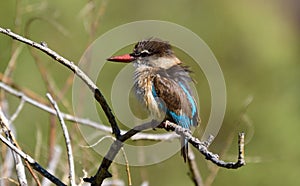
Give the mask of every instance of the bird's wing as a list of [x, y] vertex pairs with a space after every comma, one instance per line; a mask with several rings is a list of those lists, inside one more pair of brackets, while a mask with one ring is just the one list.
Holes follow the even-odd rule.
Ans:
[[196, 103], [189, 90], [189, 87], [186, 87], [187, 85], [183, 83], [177, 82], [171, 79], [158, 75], [156, 75], [153, 80], [153, 95], [161, 99], [166, 108], [166, 112], [167, 116], [175, 122], [183, 127], [188, 128], [191, 126], [196, 126], [198, 123], [198, 113]]

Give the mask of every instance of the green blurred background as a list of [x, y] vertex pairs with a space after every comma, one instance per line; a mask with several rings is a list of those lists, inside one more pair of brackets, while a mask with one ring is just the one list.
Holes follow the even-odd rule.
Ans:
[[[246, 131], [246, 159], [247, 165], [237, 170], [218, 169], [197, 152], [196, 156], [201, 174], [206, 185], [300, 185], [300, 148], [299, 144], [300, 118], [300, 65], [299, 61], [300, 53], [300, 3], [296, 0], [238, 1], [198, 1], [194, 0], [136, 1], [132, 0], [122, 1], [60, 1], [56, 0], [48, 1], [23, 1], [1, 1], [0, 6], [0, 27], [8, 28], [35, 41], [45, 41], [49, 47], [69, 59], [77, 63], [88, 45], [95, 39], [116, 26], [134, 21], [150, 19], [168, 21], [181, 25], [191, 30], [204, 40], [212, 50], [218, 60], [224, 74], [227, 90], [227, 107], [224, 123], [211, 148], [212, 152], [223, 154], [222, 159], [229, 161], [235, 161], [237, 152], [237, 135], [239, 131]], [[151, 185], [194, 185], [187, 174], [188, 168], [177, 153], [168, 160], [156, 165], [141, 167], [131, 167], [131, 173], [133, 180], [133, 185], [139, 185], [145, 180]], [[45, 145], [39, 161], [46, 164], [47, 150], [49, 127], [49, 115], [27, 104], [15, 123], [19, 143], [25, 151], [32, 155], [35, 149], [37, 129], [43, 135], [42, 142]], [[47, 90], [28, 47], [23, 46], [12, 78], [15, 84], [31, 90], [44, 97]], [[101, 159], [96, 153], [88, 152], [93, 150], [74, 147], [77, 172], [77, 177], [82, 176], [82, 169], [87, 170], [90, 177], [94, 174]], [[35, 52], [38, 56], [59, 89], [63, 87], [71, 72], [40, 52]], [[5, 70], [12, 52], [20, 43], [12, 43], [12, 39], [4, 35], [0, 35], [0, 67], [2, 74]], [[204, 125], [210, 112], [210, 97], [208, 87], [204, 85], [207, 80], [197, 77], [199, 94], [203, 93], [200, 98], [201, 102], [201, 115]], [[120, 165], [115, 165], [119, 178], [126, 182], [127, 178], [124, 166]], [[9, 104], [9, 110], [13, 113], [18, 103], [18, 99], [8, 95]], [[99, 80], [105, 96], [109, 96], [110, 81]], [[71, 104], [71, 88], [63, 98]], [[107, 69], [117, 72], [123, 66], [115, 67], [107, 65]], [[57, 130], [57, 141], [62, 144], [61, 132]], [[251, 104], [245, 109], [245, 102], [252, 100]], [[60, 166], [60, 172], [66, 172], [65, 166]]]

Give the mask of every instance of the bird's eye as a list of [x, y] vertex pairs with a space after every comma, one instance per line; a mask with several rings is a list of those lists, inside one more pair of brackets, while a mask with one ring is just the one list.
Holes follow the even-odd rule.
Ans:
[[148, 50], [144, 50], [140, 52], [140, 56], [143, 57], [149, 56], [151, 54]]

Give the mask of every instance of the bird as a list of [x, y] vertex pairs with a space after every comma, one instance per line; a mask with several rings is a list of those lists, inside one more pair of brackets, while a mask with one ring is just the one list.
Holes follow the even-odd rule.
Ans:
[[[129, 63], [132, 62], [135, 69], [134, 72], [134, 91], [138, 99], [147, 109], [155, 120], [159, 121], [168, 120], [186, 129], [190, 129], [191, 127], [195, 127], [200, 123], [200, 119], [198, 112], [197, 104], [191, 90], [190, 85], [193, 81], [190, 75], [191, 71], [189, 66], [183, 64], [181, 60], [177, 58], [171, 46], [168, 41], [164, 41], [158, 38], [149, 38], [137, 42], [132, 53], [117, 56], [113, 56], [107, 59], [108, 61]], [[181, 153], [185, 163], [188, 155], [188, 140], [181, 135]]]

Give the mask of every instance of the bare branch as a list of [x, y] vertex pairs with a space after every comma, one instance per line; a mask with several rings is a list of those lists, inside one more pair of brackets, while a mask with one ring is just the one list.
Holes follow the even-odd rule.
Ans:
[[5, 70], [3, 77], [3, 81], [6, 82], [8, 77], [9, 78], [10, 78], [15, 68], [17, 59], [19, 56], [23, 48], [23, 46], [19, 45], [14, 51], [12, 55], [10, 60], [9, 60], [7, 68]]
[[1, 135], [0, 136], [0, 140], [5, 144], [11, 149], [19, 155], [26, 161], [37, 171], [42, 175], [47, 178], [53, 183], [59, 186], [67, 186], [63, 183], [57, 178], [51, 174], [46, 170], [38, 163], [31, 157], [15, 146]]
[[70, 136], [63, 118], [61, 113], [57, 104], [49, 93], [48, 92], [47, 96], [54, 108], [55, 109], [60, 122], [62, 129], [65, 140], [65, 144], [66, 144], [68, 158], [69, 168], [69, 177], [71, 185], [71, 186], [75, 186], [76, 185], [75, 180], [75, 174], [74, 161], [71, 144]]
[[[22, 161], [20, 157], [17, 153], [13, 152], [14, 161], [15, 163], [17, 176], [19, 183], [21, 186], [25, 186], [28, 185], [26, 176], [25, 172], [25, 168]], [[9, 122], [7, 118], [5, 116], [3, 112], [1, 106], [0, 109], [0, 123], [1, 127], [3, 130], [5, 134], [7, 139], [12, 143], [15, 143], [15, 138], [11, 132], [10, 128], [9, 127]]]
[[25, 168], [24, 166], [21, 158], [18, 154], [14, 153], [13, 152], [16, 167], [16, 171], [19, 183], [22, 186], [27, 186], [28, 184], [25, 172]]
[[[55, 177], [42, 167], [32, 158], [28, 155], [23, 152], [18, 146], [8, 127], [8, 121], [1, 110], [0, 109], [0, 121], [2, 128], [3, 128], [8, 132], [5, 132], [6, 134], [9, 138], [9, 140], [5, 139], [2, 135], [0, 135], [1, 141], [4, 143], [19, 156], [29, 163], [30, 166], [37, 171], [42, 175], [47, 178], [52, 182], [58, 185], [62, 185], [61, 186], [65, 185], [59, 179]], [[17, 170], [17, 173], [19, 173], [22, 171]], [[17, 168], [21, 167], [19, 163]], [[23, 177], [25, 177], [24, 176], [20, 176]], [[25, 175], [25, 171], [24, 174]]]
[[238, 163], [239, 161], [241, 165], [245, 165], [246, 163], [244, 158], [245, 158], [244, 143], [244, 141], [245, 133], [241, 132], [242, 133], [239, 133], [238, 145], [239, 144], [238, 148], [239, 146], [238, 151], [239, 151], [238, 158]]
[[117, 154], [123, 146], [123, 142], [125, 141], [134, 135], [143, 130], [145, 130], [151, 128], [155, 128], [157, 125], [158, 124], [154, 122], [150, 122], [135, 127], [127, 132], [123, 135], [120, 136], [119, 140], [115, 140], [113, 144], [111, 145], [109, 150], [103, 159], [101, 164], [95, 176], [94, 176], [90, 178], [84, 178], [85, 183], [86, 182], [90, 182], [92, 186], [96, 186], [101, 185], [104, 180], [105, 179], [112, 176], [111, 173], [109, 173], [108, 169], [113, 161]]
[[209, 160], [218, 166], [230, 169], [236, 169], [245, 165], [244, 154], [244, 133], [240, 133], [239, 136], [239, 151], [238, 158], [237, 162], [225, 162], [221, 160], [219, 160], [219, 156], [216, 154], [214, 154], [207, 149], [206, 144], [207, 143], [202, 142], [198, 139], [192, 136], [192, 135], [189, 130], [184, 128], [169, 121], [167, 121], [162, 123], [162, 127], [166, 129], [167, 130], [171, 130], [176, 132], [177, 134], [182, 135], [187, 139], [189, 140], [189, 144], [190, 142], [198, 151], [204, 155], [207, 160]]
[[195, 160], [195, 155], [192, 149], [190, 148], [189, 147], [188, 152], [187, 161], [188, 163], [191, 175], [190, 176], [193, 181], [194, 182], [196, 186], [203, 186], [203, 183], [202, 178], [200, 174], [200, 172], [198, 168], [197, 164]]
[[32, 46], [32, 47], [36, 48], [45, 53], [56, 61], [62, 64], [68, 68], [76, 74], [90, 89], [94, 94], [95, 99], [96, 99], [101, 106], [111, 125], [113, 132], [118, 140], [119, 136], [120, 137], [121, 133], [114, 116], [109, 106], [104, 97], [98, 88], [88, 76], [78, 67], [72, 62], [68, 60], [49, 48], [45, 45], [42, 43], [40, 44], [14, 33], [9, 29], [4, 29], [0, 27], [0, 33], [2, 33], [11, 37], [19, 41]]
[[126, 170], [128, 178], [128, 185], [131, 186], [132, 185], [131, 176], [129, 165], [128, 159], [124, 148], [122, 146], [121, 149], [125, 162], [126, 166]]
[[[54, 115], [56, 115], [56, 111], [47, 105], [44, 104], [29, 97], [22, 92], [17, 90], [2, 82], [0, 82], [0, 88], [4, 89], [4, 90], [13, 95], [20, 98], [26, 102], [33, 105], [40, 109], [41, 109]], [[88, 126], [104, 132], [111, 133], [111, 128], [102, 124], [92, 121], [88, 119], [76, 117], [69, 114], [63, 113], [61, 112], [62, 117], [66, 120], [73, 122], [74, 122]], [[153, 134], [139, 133], [134, 136], [131, 137], [132, 140], [142, 140], [163, 141], [170, 141], [179, 138], [178, 134], [173, 133], [159, 134]], [[121, 130], [122, 135], [128, 131]]]
[[16, 185], [20, 184], [19, 183], [13, 179], [6, 177], [2, 177], [1, 176], [0, 181], [2, 181], [6, 180]]
[[244, 165], [245, 165], [244, 156], [244, 146], [243, 142], [244, 134], [242, 133], [240, 134], [239, 147], [239, 154], [237, 162], [225, 162], [219, 159], [218, 155], [212, 153], [212, 152], [208, 151], [207, 147], [210, 142], [212, 138], [210, 137], [207, 142], [202, 142], [198, 139], [192, 136], [189, 130], [169, 121], [165, 121], [158, 126], [157, 123], [152, 121], [153, 122], [146, 123], [135, 127], [123, 135], [120, 136], [119, 140], [115, 140], [111, 146], [108, 152], [103, 159], [101, 164], [95, 176], [88, 178], [84, 178], [84, 181], [90, 182], [92, 186], [96, 186], [101, 185], [106, 178], [111, 177], [111, 175], [108, 170], [108, 169], [116, 155], [123, 146], [123, 142], [139, 132], [146, 129], [158, 127], [159, 128], [163, 128], [167, 130], [175, 131], [178, 135], [183, 136], [201, 153], [205, 156], [207, 160], [209, 160], [218, 166], [230, 169], [236, 169]]
[[12, 123], [17, 117], [23, 108], [25, 101], [21, 98], [20, 104], [18, 106], [15, 112], [11, 117], [9, 120], [9, 123]]
[[[62, 150], [60, 146], [56, 145], [57, 146], [54, 146], [53, 156], [48, 163], [47, 170], [48, 171], [53, 174], [54, 174], [58, 165], [61, 156]], [[51, 184], [51, 183], [48, 179], [44, 178], [42, 181], [42, 186], [50, 186]]]

